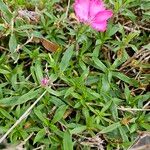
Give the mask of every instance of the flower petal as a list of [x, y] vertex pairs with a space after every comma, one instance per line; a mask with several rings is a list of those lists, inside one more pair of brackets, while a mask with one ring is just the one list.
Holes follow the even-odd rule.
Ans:
[[95, 17], [94, 19], [93, 17], [93, 21], [92, 19], [90, 24], [92, 28], [93, 27], [95, 30], [104, 32], [106, 30], [107, 26], [107, 20], [112, 17], [113, 14], [111, 10], [106, 10], [99, 12]]
[[94, 18], [97, 13], [101, 11], [104, 11], [105, 9], [105, 8], [104, 4], [102, 0], [91, 0], [90, 3], [89, 14], [90, 18]]
[[104, 22], [93, 22], [91, 25], [91, 27], [98, 31], [99, 31], [103, 32], [106, 31], [107, 27], [107, 21], [102, 21]]
[[111, 10], [106, 10], [99, 12], [95, 17], [94, 19], [93, 17], [93, 21], [98, 23], [99, 22], [105, 21], [112, 17], [113, 13]]
[[75, 13], [77, 17], [78, 17], [81, 22], [87, 22], [89, 17], [89, 8], [90, 0], [75, 0], [74, 7]]

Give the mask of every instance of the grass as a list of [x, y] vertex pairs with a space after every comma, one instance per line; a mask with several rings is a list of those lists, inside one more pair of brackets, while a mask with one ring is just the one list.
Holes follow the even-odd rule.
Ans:
[[[150, 30], [149, 26], [150, 14], [149, 10], [150, 0], [105, 0], [108, 7], [113, 10], [114, 14], [113, 18], [109, 20], [108, 28], [106, 32], [102, 33], [97, 32], [86, 26], [77, 22], [75, 18], [72, 5], [74, 1], [46, 0], [14, 0], [4, 1], [0, 0], [0, 104], [0, 138], [9, 131], [14, 124], [18, 122], [5, 139], [0, 145], [1, 149], [6, 146], [11, 147], [24, 147], [27, 149], [37, 149], [51, 150], [60, 149], [67, 150], [78, 149], [76, 150], [105, 149], [109, 150], [116, 149], [127, 149], [134, 141], [140, 132], [146, 131], [150, 131], [150, 109], [149, 105], [150, 95], [149, 89], [150, 73], [149, 69], [150, 55], [150, 39], [149, 34]], [[49, 81], [46, 85], [41, 85], [41, 80], [46, 77]], [[19, 119], [30, 108], [32, 109], [20, 120]]]

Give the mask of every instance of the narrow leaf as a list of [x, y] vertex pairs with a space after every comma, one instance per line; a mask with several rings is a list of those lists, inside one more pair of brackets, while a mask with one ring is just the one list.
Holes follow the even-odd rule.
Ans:
[[104, 72], [108, 71], [107, 70], [107, 67], [102, 63], [103, 62], [98, 59], [99, 58], [94, 57], [92, 58], [94, 62], [99, 68], [101, 70]]
[[63, 118], [63, 116], [67, 108], [67, 106], [65, 105], [63, 105], [61, 106], [57, 109], [53, 119], [52, 122], [52, 123], [56, 123], [58, 121], [62, 118]]
[[112, 75], [127, 83], [136, 87], [140, 86], [139, 85], [138, 81], [135, 80], [128, 77], [122, 73], [116, 72], [111, 73], [114, 74]]
[[41, 129], [37, 134], [35, 138], [33, 143], [35, 144], [36, 143], [43, 139], [45, 135], [46, 134], [45, 129]]
[[10, 23], [10, 22], [12, 18], [12, 14], [8, 7], [7, 6], [3, 1], [4, 0], [0, 0], [0, 11], [2, 11], [4, 17], [7, 22]]
[[71, 45], [65, 52], [63, 56], [60, 64], [60, 68], [61, 72], [64, 72], [67, 68], [69, 65], [70, 60], [73, 54], [74, 46], [75, 45]]
[[107, 127], [100, 131], [100, 133], [107, 133], [112, 131], [116, 129], [120, 126], [121, 126], [120, 122], [116, 122], [118, 123], [115, 123]]
[[9, 40], [9, 48], [11, 53], [14, 53], [17, 47], [17, 42], [16, 37], [14, 33], [12, 33]]
[[71, 134], [76, 134], [81, 133], [86, 130], [87, 127], [85, 126], [81, 126], [77, 127], [72, 130], [71, 129]]
[[67, 131], [64, 133], [63, 142], [63, 150], [73, 150], [73, 145], [72, 138], [71, 134]]

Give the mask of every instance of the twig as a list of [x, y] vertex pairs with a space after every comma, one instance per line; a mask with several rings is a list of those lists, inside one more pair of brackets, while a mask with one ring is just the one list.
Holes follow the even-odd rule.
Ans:
[[52, 84], [52, 86], [59, 87], [67, 87], [69, 85], [65, 84], [59, 84], [55, 83], [57, 84]]
[[127, 30], [133, 32], [138, 32], [138, 30], [136, 30], [133, 28], [128, 27], [126, 26], [122, 26]]
[[43, 150], [45, 146], [43, 145], [41, 145], [41, 146], [34, 149], [32, 150], [40, 150], [38, 149]]
[[[147, 57], [148, 54], [149, 56], [149, 51], [148, 51], [143, 48], [140, 50], [131, 57], [123, 64], [119, 70], [120, 71], [121, 71], [125, 68], [129, 66], [132, 61], [133, 60], [141, 56], [144, 56], [145, 52]], [[143, 58], [142, 57], [142, 59], [143, 59]]]
[[66, 13], [64, 21], [68, 16], [68, 15], [70, 4], [70, 0], [68, 0], [68, 3]]
[[0, 50], [8, 50], [8, 49], [1, 46], [0, 45]]
[[150, 104], [150, 101], [147, 101], [149, 102], [145, 104], [143, 108], [143, 109], [147, 108]]
[[31, 36], [24, 44], [20, 45], [18, 45], [15, 51], [19, 51], [19, 49], [23, 49], [22, 48], [33, 40], [33, 36]]
[[142, 27], [144, 26], [140, 26], [138, 27], [144, 30], [149, 31], [150, 31], [150, 29], [148, 28]]
[[140, 109], [136, 108], [130, 108], [118, 107], [117, 109], [124, 111], [150, 111], [150, 109], [146, 109], [144, 108]]
[[32, 132], [27, 138], [16, 147], [16, 148], [20, 149], [19, 148], [24, 146], [29, 139], [31, 138], [34, 133]]
[[34, 107], [46, 93], [46, 91], [44, 91], [40, 97], [29, 107], [26, 111], [15, 123], [2, 137], [0, 140], [0, 144], [1, 143], [4, 141], [2, 140], [6, 140], [5, 139], [17, 125], [30, 114], [31, 111]]

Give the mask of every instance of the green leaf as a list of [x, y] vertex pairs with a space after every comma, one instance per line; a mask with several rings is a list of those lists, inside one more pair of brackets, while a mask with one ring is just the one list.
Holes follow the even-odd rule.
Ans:
[[101, 47], [101, 44], [97, 44], [99, 45], [96, 45], [94, 50], [92, 54], [93, 58], [97, 58], [99, 55]]
[[45, 136], [46, 134], [45, 129], [41, 129], [37, 134], [35, 138], [34, 137], [34, 141], [33, 144], [34, 144], [41, 141]]
[[135, 124], [132, 124], [130, 128], [130, 133], [134, 133], [136, 130], [137, 132], [138, 126], [135, 122]]
[[70, 131], [72, 135], [73, 134], [76, 134], [81, 133], [87, 129], [87, 127], [85, 126], [81, 126], [77, 127]]
[[62, 105], [65, 105], [65, 103], [60, 99], [56, 97], [52, 96], [51, 95], [50, 102], [51, 102], [58, 107]]
[[3, 31], [5, 29], [3, 24], [0, 24], [0, 31]]
[[6, 118], [10, 120], [14, 120], [12, 116], [5, 110], [1, 108], [0, 109], [0, 113]]
[[108, 110], [112, 103], [112, 100], [108, 101], [106, 105], [102, 108], [101, 112], [106, 112], [104, 111]]
[[15, 104], [16, 100], [20, 97], [16, 96], [12, 97], [13, 96], [5, 98], [0, 99], [0, 105], [5, 106], [10, 106], [14, 104]]
[[141, 123], [140, 125], [145, 129], [148, 131], [150, 131], [150, 124], [148, 123]]
[[18, 131], [24, 140], [29, 136], [26, 130], [23, 129]]
[[71, 134], [67, 131], [65, 131], [63, 138], [63, 150], [73, 150], [73, 145], [72, 138]]
[[125, 83], [125, 87], [124, 91], [125, 97], [127, 101], [130, 101], [131, 96], [131, 92], [126, 84]]
[[57, 135], [62, 138], [63, 138], [63, 136], [64, 134], [62, 133], [65, 133], [58, 128], [58, 127], [53, 124], [50, 124], [49, 127], [51, 130], [52, 131]]
[[42, 77], [43, 79], [43, 72], [41, 62], [42, 61], [38, 60], [36, 61], [35, 62], [35, 66], [34, 70], [35, 68], [35, 73], [37, 78], [40, 84]]
[[71, 95], [71, 93], [73, 93], [75, 89], [74, 87], [69, 87], [71, 88], [68, 88], [64, 96], [64, 98], [69, 97], [67, 96]]
[[17, 105], [25, 103], [30, 100], [36, 98], [39, 93], [41, 89], [35, 90], [33, 89], [31, 90], [27, 93], [19, 97], [19, 96], [10, 97], [6, 98], [0, 99], [0, 105], [9, 106], [13, 105]]
[[10, 71], [6, 68], [0, 68], [0, 74], [10, 74]]
[[12, 33], [9, 40], [9, 48], [11, 53], [15, 53], [17, 46], [17, 42], [16, 37], [14, 33]]
[[7, 6], [3, 1], [4, 0], [0, 0], [0, 11], [2, 11], [4, 17], [8, 24], [9, 23], [10, 23], [12, 18], [12, 14], [8, 7]]
[[13, 105], [17, 105], [25, 103], [28, 101], [33, 99], [37, 97], [37, 96], [41, 90], [42, 89], [38, 89], [36, 90], [33, 89], [31, 90], [27, 93], [18, 98], [13, 104]]
[[128, 142], [128, 140], [129, 142], [128, 137], [124, 129], [120, 126], [119, 129], [121, 136], [124, 142]]
[[106, 75], [103, 75], [102, 78], [102, 90], [108, 92], [110, 89], [110, 82], [109, 84], [108, 79]]
[[46, 87], [46, 90], [51, 94], [55, 96], [59, 97], [63, 95], [63, 92], [61, 91], [56, 91], [50, 88], [51, 87]]
[[47, 118], [44, 117], [41, 111], [35, 108], [34, 111], [34, 112], [36, 115], [42, 122], [43, 123], [47, 126], [48, 126], [49, 122]]
[[108, 38], [115, 34], [119, 29], [118, 25], [114, 25], [113, 23], [113, 25], [109, 24], [108, 26], [108, 30], [106, 31], [106, 35]]
[[100, 131], [100, 133], [103, 133], [101, 134], [106, 133], [107, 133], [112, 131], [116, 129], [121, 126], [120, 122], [116, 122], [118, 123], [115, 123], [107, 127]]
[[136, 17], [133, 12], [128, 9], [125, 9], [124, 12], [122, 12], [123, 15], [128, 17], [133, 21], [135, 21]]
[[140, 86], [139, 85], [138, 81], [137, 81], [134, 79], [132, 79], [122, 73], [118, 72], [114, 72], [112, 73], [113, 75], [114, 76], [127, 83], [136, 87]]
[[113, 119], [116, 121], [118, 118], [118, 111], [117, 106], [113, 100], [112, 105], [110, 109], [112, 114]]
[[97, 66], [98, 68], [104, 72], [108, 71], [107, 70], [107, 67], [102, 63], [103, 62], [98, 59], [99, 58], [94, 57], [92, 58], [94, 62]]
[[9, 49], [11, 53], [11, 56], [15, 62], [15, 64], [18, 60], [19, 58], [19, 55], [17, 51], [17, 44], [18, 46], [17, 41], [15, 34], [13, 33], [12, 32], [9, 40]]
[[63, 72], [66, 70], [69, 65], [70, 60], [73, 54], [74, 46], [75, 45], [71, 45], [65, 52], [62, 58], [60, 65], [60, 71]]
[[61, 106], [57, 109], [55, 114], [52, 120], [52, 123], [56, 123], [57, 121], [61, 120], [64, 114], [65, 113], [68, 106], [64, 105]]

